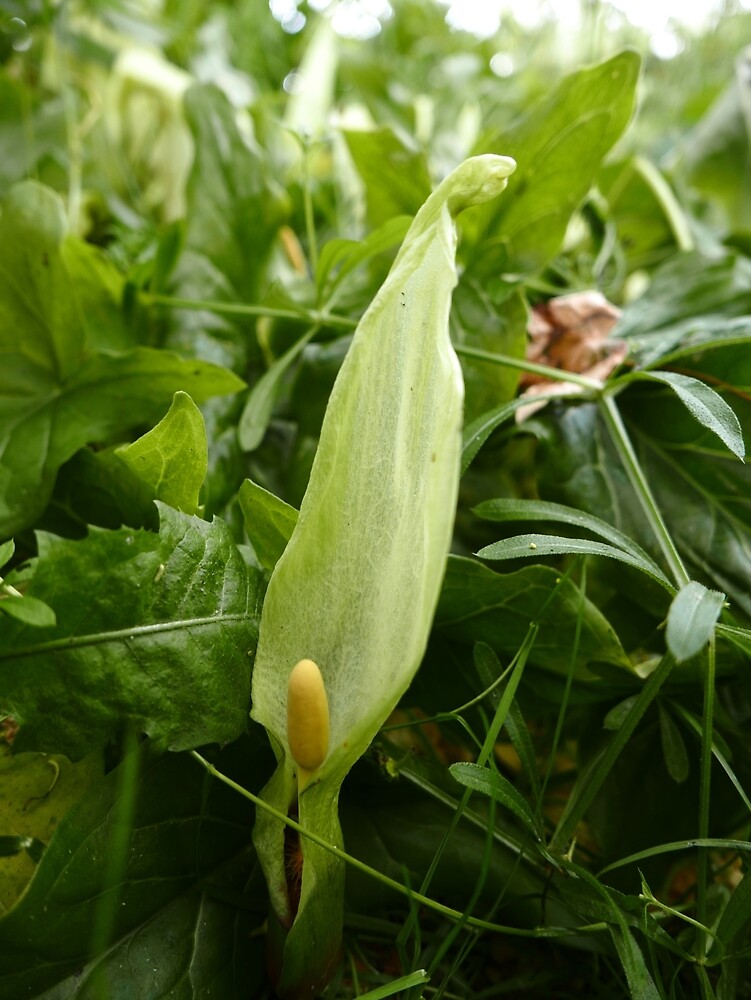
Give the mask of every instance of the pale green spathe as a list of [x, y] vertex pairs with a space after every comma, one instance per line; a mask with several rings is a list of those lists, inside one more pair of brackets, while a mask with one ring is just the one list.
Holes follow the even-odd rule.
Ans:
[[[433, 193], [415, 217], [389, 275], [360, 322], [330, 398], [309, 483], [293, 534], [273, 573], [263, 609], [252, 687], [253, 718], [266, 728], [280, 763], [262, 795], [285, 813], [297, 798], [295, 766], [288, 749], [286, 707], [287, 677], [298, 660], [312, 658], [322, 671], [330, 707], [330, 750], [327, 758], [299, 801], [300, 823], [335, 843], [340, 840], [336, 808], [339, 786], [411, 681], [424, 652], [450, 546], [459, 478], [463, 390], [461, 371], [449, 337], [451, 294], [456, 283], [454, 214], [499, 194], [515, 165], [509, 158], [488, 155], [464, 161]], [[285, 946], [280, 995], [295, 996], [298, 982], [337, 947], [341, 915], [341, 863], [303, 841], [304, 857], [300, 906]], [[285, 927], [292, 925], [284, 878], [283, 823], [259, 814], [254, 838], [268, 880], [274, 912]]]

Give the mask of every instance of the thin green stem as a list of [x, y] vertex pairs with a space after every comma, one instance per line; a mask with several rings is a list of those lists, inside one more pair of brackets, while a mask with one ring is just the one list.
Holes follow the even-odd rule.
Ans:
[[611, 437], [648, 522], [659, 544], [669, 569], [679, 589], [689, 582], [690, 578], [664, 521], [638, 459], [614, 399], [611, 394], [603, 394], [599, 399], [600, 412], [610, 433]]
[[678, 249], [683, 252], [688, 252], [695, 249], [696, 244], [686, 216], [670, 186], [656, 166], [644, 157], [636, 155], [633, 160], [633, 168], [647, 183], [663, 211], [666, 220], [672, 232]]
[[509, 367], [539, 375], [550, 380], [573, 383], [598, 392], [604, 388], [604, 383], [599, 380], [573, 372], [566, 371], [556, 368], [505, 355], [488, 352], [483, 350], [462, 345], [456, 345], [455, 350], [458, 355], [478, 360]]
[[665, 914], [681, 920], [695, 928], [703, 938], [706, 934], [716, 939], [716, 935], [704, 924], [678, 909], [670, 906], [662, 902], [653, 895], [651, 891], [647, 893], [642, 892], [639, 896], [640, 899], [648, 904], [655, 906]]
[[546, 791], [557, 759], [558, 749], [561, 741], [566, 713], [567, 712], [580, 645], [586, 595], [586, 563], [580, 556], [577, 561], [582, 566], [579, 589], [579, 598], [575, 634], [571, 652], [564, 690], [558, 714], [546, 772], [540, 790], [539, 798], [536, 804], [536, 816], [542, 821], [542, 807]]
[[[699, 838], [709, 837], [710, 804], [711, 794], [711, 771], [713, 751], [713, 730], [715, 675], [715, 636], [712, 632], [707, 650], [707, 668], [705, 676], [700, 773]], [[697, 893], [697, 914], [700, 924], [706, 924], [707, 906], [707, 894], [709, 886], [709, 852], [705, 847], [698, 850]], [[706, 953], [706, 935], [700, 933], [698, 939], [698, 958], [703, 959]]]
[[571, 935], [575, 933], [593, 933], [607, 930], [607, 924], [601, 922], [573, 928], [555, 927], [522, 928], [498, 924], [473, 917], [467, 918], [463, 913], [412, 890], [401, 883], [387, 876], [310, 831], [290, 817], [267, 803], [221, 772], [195, 750], [190, 750], [190, 754], [197, 761], [214, 777], [301, 835], [354, 868], [373, 878], [402, 895], [452, 920], [460, 920], [471, 926], [481, 929], [520, 937], [551, 938]]
[[295, 309], [286, 309], [254, 304], [224, 302], [215, 300], [203, 300], [187, 299], [154, 293], [142, 292], [141, 297], [147, 305], [161, 305], [173, 308], [199, 311], [208, 310], [218, 314], [286, 319], [312, 325], [322, 325], [351, 330], [357, 328], [357, 321], [351, 318], [326, 312], [303, 308]]
[[309, 161], [310, 157], [310, 146], [306, 143], [303, 150], [303, 164], [304, 178], [303, 191], [304, 213], [311, 271], [315, 276], [318, 266], [318, 248], [314, 214]]

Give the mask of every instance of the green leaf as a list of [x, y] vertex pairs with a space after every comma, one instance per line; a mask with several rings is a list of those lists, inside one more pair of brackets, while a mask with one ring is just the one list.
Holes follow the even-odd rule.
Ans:
[[726, 64], [728, 84], [681, 143], [682, 166], [687, 174], [691, 186], [710, 196], [722, 205], [727, 222], [731, 228], [740, 231], [751, 229], [751, 209], [746, 172], [751, 154], [751, 115], [748, 108], [748, 48], [743, 48], [738, 54], [732, 72], [729, 59]]
[[417, 970], [414, 972], [406, 975], [364, 994], [360, 994], [360, 1000], [384, 1000], [402, 991], [410, 988], [428, 983], [430, 981], [430, 977], [425, 970]]
[[582, 604], [579, 589], [569, 581], [560, 581], [557, 571], [543, 566], [531, 566], [514, 573], [498, 574], [473, 560], [451, 555], [448, 561], [446, 574], [436, 613], [436, 624], [442, 633], [466, 642], [482, 641], [499, 651], [512, 654], [522, 645], [531, 621], [538, 621], [540, 630], [530, 655], [532, 662], [555, 672], [567, 672], [577, 632], [577, 617], [582, 616], [575, 675], [580, 679], [592, 679], [593, 675], [587, 668], [588, 663], [599, 661], [633, 669], [612, 628], [597, 608], [586, 599]]
[[0, 569], [8, 562], [9, 562], [13, 555], [15, 550], [15, 545], [12, 539], [0, 544]]
[[[287, 209], [287, 200], [271, 177], [266, 155], [239, 129], [236, 111], [222, 91], [210, 85], [194, 85], [185, 94], [185, 112], [194, 139], [195, 155], [187, 190], [188, 209], [184, 248], [170, 281], [169, 290], [173, 294], [196, 299], [235, 302], [256, 302], [265, 284], [267, 265], [278, 227]], [[181, 315], [181, 324], [189, 333], [205, 328], [219, 332], [249, 324], [237, 318], [230, 322], [219, 316], [198, 312]]]
[[509, 560], [519, 558], [536, 558], [549, 555], [570, 554], [604, 556], [615, 559], [640, 570], [650, 576], [667, 589], [673, 591], [669, 581], [650, 559], [643, 560], [619, 548], [588, 539], [581, 539], [550, 535], [526, 534], [507, 538], [484, 547], [477, 552], [478, 557], [488, 560]]
[[515, 814], [525, 826], [539, 835], [538, 824], [533, 809], [511, 782], [500, 773], [489, 768], [475, 764], [462, 762], [450, 765], [449, 770], [452, 776], [463, 786], [482, 793], [492, 798]]
[[[215, 394], [235, 392], [243, 385], [234, 374], [207, 362], [183, 360], [166, 351], [144, 348], [119, 353], [87, 351], [84, 319], [63, 257], [65, 224], [61, 201], [53, 192], [31, 181], [16, 185], [7, 196], [0, 224], [0, 384], [0, 535], [10, 535], [34, 523], [50, 497], [57, 469], [84, 444], [127, 431], [136, 420], [144, 420], [165, 407], [176, 391], [183, 388], [199, 401]], [[26, 331], [24, 338], [17, 337], [18, 328]]]
[[40, 534], [39, 561], [28, 591], [55, 609], [58, 624], [40, 643], [37, 634], [18, 622], [0, 632], [0, 706], [21, 724], [15, 747], [64, 753], [74, 760], [115, 738], [126, 723], [152, 736], [156, 745], [177, 749], [233, 740], [246, 729], [251, 657], [257, 634], [258, 579], [244, 565], [225, 523], [216, 519], [211, 525], [161, 505], [160, 533], [122, 529], [111, 532], [93, 529], [85, 540], [74, 542]]
[[407, 140], [386, 125], [370, 131], [344, 131], [344, 136], [356, 167], [365, 185], [366, 192], [367, 214], [371, 226], [376, 227], [396, 216], [415, 215], [431, 192], [431, 182], [425, 154], [407, 144]]
[[[263, 957], [247, 936], [259, 918], [224, 901], [222, 895], [243, 885], [248, 875], [248, 833], [253, 811], [240, 797], [217, 782], [207, 783], [201, 770], [184, 755], [167, 755], [156, 759], [147, 746], [107, 775], [91, 781], [88, 792], [67, 812], [64, 798], [57, 803], [64, 812], [24, 896], [0, 922], [0, 995], [83, 999], [100, 994], [106, 984], [108, 995], [131, 995], [135, 981], [153, 997], [173, 996], [198, 1000], [217, 988], [222, 996], [250, 995], [258, 989]], [[241, 756], [257, 750], [244, 742], [223, 755], [222, 765], [230, 774], [242, 767]], [[108, 940], [97, 940], [97, 928], [109, 926]]]
[[208, 462], [206, 432], [201, 412], [186, 392], [177, 392], [165, 417], [152, 429], [132, 444], [119, 448], [116, 453], [141, 482], [147, 485], [154, 498], [188, 514], [198, 513], [199, 492], [205, 478]]
[[267, 569], [273, 569], [286, 547], [298, 519], [298, 511], [248, 478], [241, 487], [238, 498], [244, 519], [246, 531], [255, 552], [262, 566]]
[[711, 591], [693, 579], [681, 589], [671, 604], [667, 619], [666, 632], [666, 641], [669, 649], [678, 663], [683, 662], [698, 654], [710, 640], [724, 603], [725, 595], [716, 591]]
[[56, 617], [54, 612], [47, 604], [33, 597], [19, 596], [8, 594], [0, 596], [0, 612], [25, 623], [37, 627], [53, 627], [56, 623]]
[[703, 426], [715, 433], [737, 457], [743, 461], [745, 452], [742, 430], [737, 416], [721, 396], [700, 380], [673, 372], [652, 371], [636, 373], [632, 378], [639, 380], [656, 381], [669, 385], [694, 418]]
[[239, 442], [244, 451], [250, 452], [256, 449], [262, 441], [272, 415], [273, 408], [281, 388], [283, 379], [306, 345], [318, 331], [318, 326], [313, 326], [282, 355], [276, 359], [251, 389], [240, 419], [238, 430]]
[[[571, 216], [591, 188], [603, 159], [623, 132], [633, 113], [640, 66], [640, 57], [634, 51], [625, 51], [601, 63], [578, 71], [568, 76], [511, 126], [505, 125], [482, 141], [481, 152], [502, 148], [517, 160], [519, 168], [510, 186], [511, 199], [494, 211], [483, 228], [488, 238], [503, 240], [509, 254], [504, 270], [528, 272], [540, 269], [559, 249]], [[486, 266], [496, 263], [497, 255], [487, 254]]]
[[473, 513], [485, 520], [495, 522], [520, 521], [550, 521], [586, 529], [639, 560], [651, 566], [653, 573], [661, 575], [659, 568], [640, 547], [627, 535], [600, 518], [578, 509], [561, 504], [540, 500], [530, 500], [515, 498], [497, 498], [482, 502], [473, 508]]

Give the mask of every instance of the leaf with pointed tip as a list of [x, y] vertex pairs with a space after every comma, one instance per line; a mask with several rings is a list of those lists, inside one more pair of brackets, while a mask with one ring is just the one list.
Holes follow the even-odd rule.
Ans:
[[285, 549], [299, 516], [297, 510], [249, 479], [241, 486], [238, 498], [243, 515], [247, 534], [261, 564], [267, 569], [273, 568]]
[[657, 381], [669, 385], [693, 417], [703, 426], [710, 430], [743, 462], [745, 451], [742, 430], [736, 414], [720, 395], [700, 380], [674, 372], [662, 371], [637, 372], [631, 377], [635, 380]]
[[157, 425], [133, 443], [117, 449], [116, 453], [120, 459], [150, 491], [154, 498], [188, 514], [198, 513], [199, 493], [205, 477], [208, 461], [206, 431], [201, 412], [186, 392], [176, 392], [168, 412]]

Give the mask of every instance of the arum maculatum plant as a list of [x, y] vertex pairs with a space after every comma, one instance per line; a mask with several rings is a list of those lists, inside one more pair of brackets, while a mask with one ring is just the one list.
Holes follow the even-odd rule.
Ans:
[[[461, 370], [449, 338], [451, 295], [456, 282], [454, 217], [467, 207], [487, 201], [502, 192], [516, 163], [507, 157], [488, 155], [467, 160], [443, 181], [416, 215], [386, 280], [360, 322], [330, 397], [308, 486], [294, 531], [272, 574], [263, 608], [252, 686], [252, 717], [265, 727], [279, 763], [260, 797], [277, 811], [297, 819], [304, 829], [341, 848], [337, 798], [345, 775], [367, 747], [408, 686], [424, 653], [450, 545], [459, 480], [463, 389]], [[281, 998], [311, 997], [326, 984], [339, 953], [342, 927], [344, 865], [340, 859], [303, 836], [298, 839], [279, 818], [259, 810], [253, 836], [270, 891], [270, 963]]]

